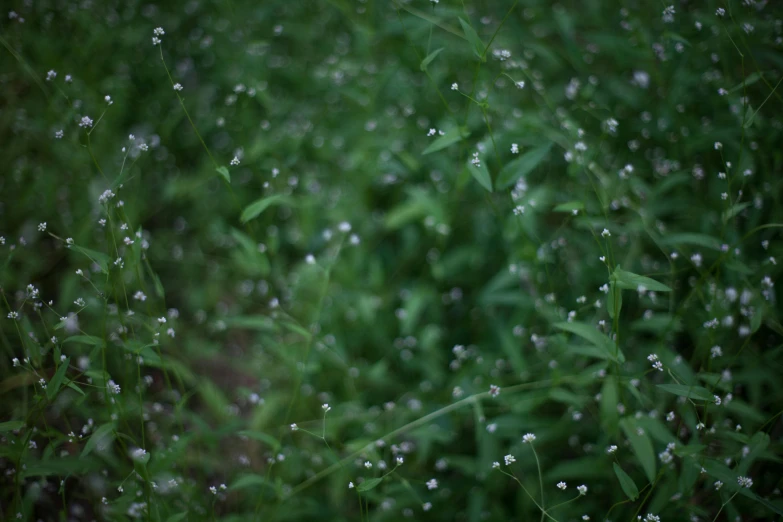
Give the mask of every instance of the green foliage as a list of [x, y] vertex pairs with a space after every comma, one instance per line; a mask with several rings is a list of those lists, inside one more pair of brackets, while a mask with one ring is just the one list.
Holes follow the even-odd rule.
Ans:
[[534, 0], [346, 2], [76, 2], [11, 0], [0, 23], [0, 161], [0, 472], [1, 520], [215, 521], [552, 520], [771, 520], [782, 515], [783, 338], [777, 277], [781, 272], [783, 99], [783, 11], [776, 2], [623, 2]]

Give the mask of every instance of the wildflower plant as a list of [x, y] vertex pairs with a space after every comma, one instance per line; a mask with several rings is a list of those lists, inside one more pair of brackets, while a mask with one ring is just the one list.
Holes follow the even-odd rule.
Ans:
[[0, 234], [0, 517], [4, 520], [472, 520], [770, 520], [783, 516], [780, 479], [783, 334], [778, 299], [783, 220], [780, 144], [783, 140], [783, 10], [773, 1], [630, 3], [537, 0], [341, 2], [201, 2], [68, 4], [45, 0], [9, 3], [0, 28], [1, 123]]

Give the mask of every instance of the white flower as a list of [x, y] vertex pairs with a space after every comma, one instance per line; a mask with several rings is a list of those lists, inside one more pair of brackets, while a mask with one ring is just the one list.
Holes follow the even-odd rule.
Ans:
[[46, 230], [47, 226], [47, 222], [43, 222], [38, 225], [38, 231], [42, 232]]
[[514, 456], [509, 454], [504, 456], [504, 461], [507, 466], [515, 462], [516, 462], [516, 460]]
[[114, 380], [109, 380], [107, 383], [107, 388], [110, 394], [114, 394], [115, 395], [120, 394], [121, 390], [120, 386], [113, 381]]
[[183, 86], [179, 83], [175, 83], [173, 87], [174, 90], [177, 91], [181, 91], [183, 90]]
[[523, 89], [525, 86], [525, 82], [524, 80], [520, 80], [520, 81], [515, 82], [515, 86], [519, 89]]
[[500, 387], [496, 385], [492, 384], [489, 391], [490, 396], [495, 397], [499, 396], [500, 391]]
[[[432, 504], [429, 502], [427, 502], [422, 505], [422, 509], [425, 511], [429, 511], [432, 507]], [[438, 0], [430, 0], [432, 1], [436, 4]]]
[[535, 435], [531, 433], [526, 433], [522, 438], [523, 442], [526, 443], [531, 443], [536, 440], [536, 436]]
[[325, 413], [330, 411], [331, 409], [331, 408], [328, 403], [324, 403], [322, 406], [322, 409]]
[[370, 461], [366, 461], [364, 464], [364, 466], [367, 470], [368, 469], [372, 468], [372, 463]]
[[725, 15], [725, 9], [723, 8], [718, 8], [716, 11], [716, 15], [720, 17], [726, 16]]
[[236, 156], [234, 156], [230, 163], [232, 166], [236, 166], [240, 164], [240, 159]]
[[577, 489], [580, 495], [586, 495], [587, 489], [588, 489], [585, 485], [581, 485], [577, 487]]
[[354, 483], [353, 482], [349, 482], [348, 488], [351, 489], [355, 488], [354, 487]]
[[455, 83], [452, 83], [451, 88], [451, 90], [458, 90], [458, 85], [455, 81]]
[[147, 451], [141, 448], [136, 448], [132, 453], [132, 457], [135, 459], [141, 459], [146, 455]]
[[601, 235], [604, 237], [610, 237], [611, 235], [610, 231], [607, 229], [605, 227], [601, 233]]
[[618, 447], [615, 445], [610, 445], [607, 449], [607, 453], [611, 454], [617, 451]]
[[292, 423], [290, 426], [291, 431], [297, 431], [299, 429], [297, 424], [296, 423]]
[[426, 482], [427, 489], [429, 490], [433, 490], [438, 488], [438, 484], [437, 479], [433, 478]]
[[154, 35], [159, 36], [161, 36], [165, 34], [165, 32], [162, 27], [158, 27], [153, 30]]
[[85, 128], [92, 127], [93, 125], [93, 120], [88, 116], [83, 116], [80, 121], [79, 126]]
[[57, 75], [56, 71], [52, 70], [49, 70], [47, 73], [46, 80], [49, 81], [53, 80]]
[[715, 489], [718, 490], [723, 486], [723, 483], [720, 481], [716, 481], [714, 484]]
[[742, 487], [749, 488], [753, 485], [753, 482], [751, 478], [743, 476], [739, 476], [737, 480], [738, 480], [738, 484]]
[[511, 146], [511, 153], [514, 154], [518, 154], [519, 152], [519, 148], [517, 143], [512, 143]]
[[64, 135], [64, 131], [62, 129], [55, 132], [55, 138], [58, 139], [62, 139]]
[[562, 481], [558, 483], [557, 486], [559, 489], [564, 490], [567, 488], [567, 484], [564, 482]]

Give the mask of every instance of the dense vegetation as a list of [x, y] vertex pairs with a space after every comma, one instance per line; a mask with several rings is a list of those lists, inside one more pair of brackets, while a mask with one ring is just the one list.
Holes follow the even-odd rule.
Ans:
[[578, 0], [173, 1], [156, 4], [128, 1], [10, 0], [0, 22], [0, 454], [0, 519], [36, 521], [464, 520], [653, 521], [779, 520], [783, 514], [783, 328], [776, 281], [783, 267], [783, 201], [783, 5], [766, 0], [669, 2]]

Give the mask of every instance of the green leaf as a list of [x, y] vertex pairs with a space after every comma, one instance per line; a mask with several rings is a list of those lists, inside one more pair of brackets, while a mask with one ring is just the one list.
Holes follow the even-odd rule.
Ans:
[[753, 203], [749, 202], [742, 202], [734, 205], [730, 208], [722, 213], [722, 222], [725, 224], [738, 214]]
[[[572, 201], [557, 205], [553, 209], [554, 212], [564, 212], [571, 213], [575, 210], [580, 211], [585, 209], [584, 204], [580, 201]], [[500, 182], [497, 183], [500, 185]]]
[[633, 480], [617, 463], [613, 463], [614, 470], [623, 491], [630, 500], [635, 500], [639, 496], [639, 492], [638, 488]]
[[382, 482], [382, 478], [371, 478], [373, 479], [368, 479], [363, 482], [356, 488], [358, 492], [363, 492], [368, 491], [375, 488]]
[[485, 46], [476, 32], [469, 23], [460, 17], [459, 20], [466, 38], [473, 49], [474, 54], [483, 62], [487, 60], [484, 55]]
[[473, 165], [472, 163], [468, 163], [467, 166], [468, 170], [476, 181], [489, 192], [493, 192], [492, 186], [492, 182], [491, 177], [485, 164], [483, 163], [479, 166]]
[[581, 322], [560, 322], [552, 325], [560, 330], [564, 330], [579, 336], [588, 341], [597, 348], [604, 358], [619, 362], [624, 362], [625, 360], [623, 353], [608, 337], [599, 331], [594, 326]]
[[82, 247], [74, 245], [69, 248], [74, 251], [78, 252], [84, 255], [97, 264], [105, 274], [109, 272], [109, 265], [111, 262], [111, 258], [107, 255], [101, 252], [96, 251]]
[[455, 143], [456, 143], [469, 136], [469, 133], [464, 129], [458, 128], [454, 128], [447, 131], [441, 136], [435, 139], [421, 154], [426, 155], [443, 149]]
[[627, 417], [620, 420], [620, 425], [631, 445], [633, 451], [641, 465], [650, 483], [654, 483], [656, 471], [656, 464], [654, 450], [650, 439], [646, 432], [639, 427], [633, 419]]
[[77, 474], [85, 473], [89, 471], [95, 471], [99, 468], [106, 466], [96, 459], [82, 459], [79, 457], [61, 457], [59, 458], [41, 461], [28, 462], [26, 469], [22, 473], [22, 477], [67, 476]]
[[51, 400], [55, 397], [61, 386], [71, 358], [66, 358], [60, 365], [52, 378], [47, 385], [46, 390], [47, 397]]
[[24, 427], [25, 423], [23, 421], [15, 420], [0, 423], [0, 433], [17, 430]]
[[421, 61], [420, 67], [421, 71], [426, 71], [429, 64], [437, 57], [439, 53], [443, 51], [444, 48], [439, 48], [431, 53], [425, 58]]
[[275, 438], [265, 433], [257, 431], [249, 430], [242, 430], [237, 433], [237, 435], [249, 438], [266, 443], [268, 445], [275, 450], [279, 449], [281, 445], [279, 441]]
[[165, 298], [165, 291], [161, 281], [159, 277], [156, 273], [152, 271], [148, 264], [147, 266], [149, 274], [153, 281], [154, 288], [157, 296], [162, 299]]
[[250, 330], [270, 332], [275, 332], [277, 329], [275, 322], [270, 318], [265, 316], [258, 315], [256, 316], [242, 316], [228, 317], [224, 319], [225, 325], [229, 328], [243, 329]]
[[751, 466], [764, 452], [770, 444], [770, 437], [762, 431], [755, 434], [752, 438], [749, 445], [751, 449], [750, 449], [749, 453], [740, 460], [737, 469], [737, 473], [740, 475], [747, 475]]
[[704, 234], [690, 233], [681, 233], [677, 234], [667, 234], [660, 239], [660, 244], [670, 246], [693, 245], [716, 250], [720, 250], [721, 242], [716, 238]]
[[704, 400], [712, 402], [714, 401], [714, 397], [712, 393], [704, 387], [673, 384], [661, 384], [656, 387], [673, 394], [697, 400]]
[[85, 445], [79, 458], [83, 458], [89, 455], [99, 444], [106, 443], [113, 439], [114, 435], [113, 436], [114, 424], [112, 423], [108, 423], [102, 425], [95, 430]]
[[754, 310], [753, 316], [751, 318], [751, 333], [755, 333], [760, 327], [762, 322], [764, 311], [763, 307], [759, 306]]
[[279, 194], [259, 199], [246, 207], [243, 211], [240, 217], [240, 222], [245, 223], [257, 217], [268, 208], [271, 206], [282, 205], [292, 205], [293, 201], [289, 196]]
[[101, 338], [95, 336], [85, 335], [78, 335], [74, 336], [70, 336], [62, 341], [63, 344], [72, 343], [77, 343], [90, 345], [95, 346], [100, 346], [103, 341]]
[[242, 489], [250, 487], [261, 486], [265, 486], [275, 488], [272, 484], [268, 482], [264, 476], [253, 474], [247, 474], [241, 476], [235, 481], [231, 485], [228, 489], [234, 490], [238, 489]]
[[[508, 163], [499, 173], [496, 185], [498, 189], [504, 189], [516, 183], [519, 179], [532, 171], [546, 159], [551, 148], [552, 143], [547, 144], [533, 149], [523, 154], [518, 158]], [[574, 210], [571, 207], [568, 211]]]
[[216, 171], [230, 184], [231, 180], [230, 174], [226, 166], [221, 166], [216, 168]]
[[698, 444], [689, 444], [691, 445], [684, 446], [676, 445], [674, 453], [678, 456], [683, 457], [691, 455], [695, 455], [700, 453], [707, 448], [707, 446]]
[[618, 265], [612, 274], [612, 278], [621, 289], [626, 289], [637, 290], [641, 285], [649, 291], [664, 292], [669, 292], [673, 290], [671, 288], [653, 279], [630, 272], [621, 269], [619, 265]]
[[86, 396], [85, 392], [80, 388], [73, 382], [69, 382], [66, 386], [71, 389], [77, 392], [82, 396]]
[[187, 518], [188, 512], [184, 512], [173, 515], [166, 520], [166, 522], [179, 522], [183, 520], [184, 520], [186, 516]]
[[745, 78], [743, 82], [741, 82], [737, 85], [730, 89], [729, 88], [729, 92], [734, 92], [740, 90], [757, 82], [761, 79], [761, 75], [757, 72], [753, 72]]

